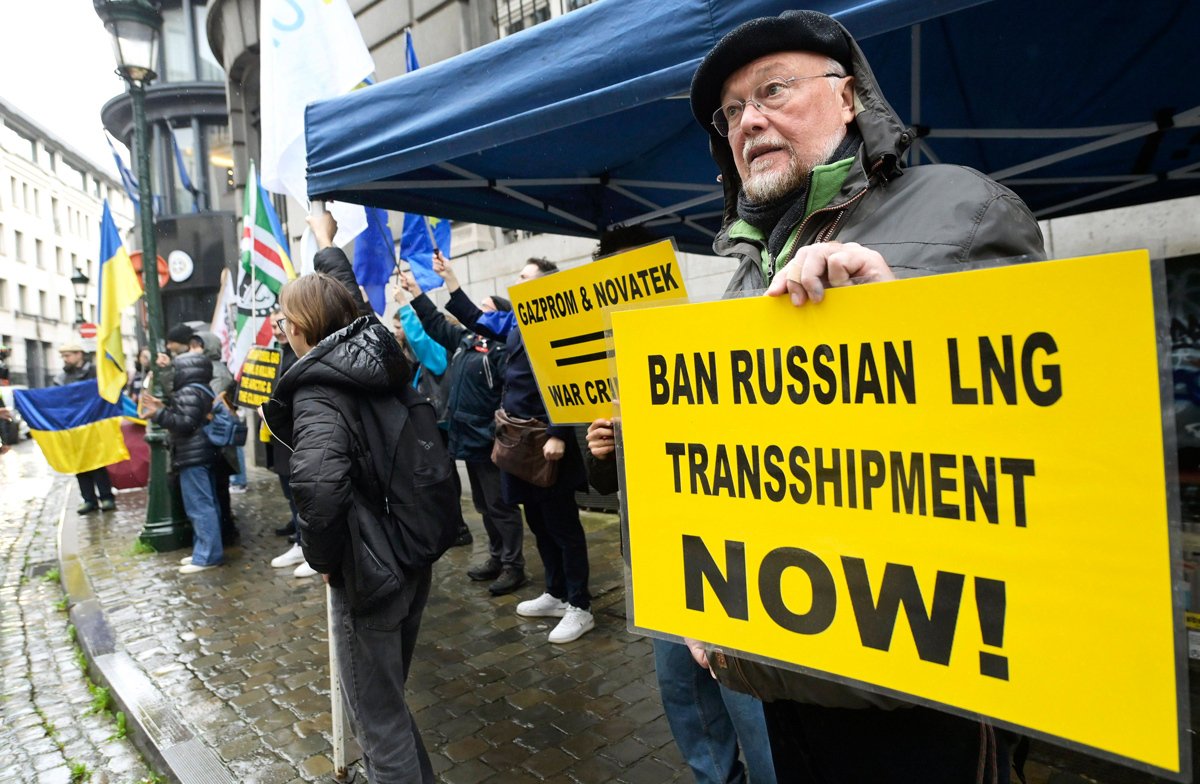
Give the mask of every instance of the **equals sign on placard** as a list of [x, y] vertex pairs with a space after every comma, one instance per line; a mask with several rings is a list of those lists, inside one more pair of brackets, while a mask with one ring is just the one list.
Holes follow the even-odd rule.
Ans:
[[605, 340], [605, 331], [599, 331], [559, 339], [550, 342], [551, 349], [556, 351], [566, 349], [560, 353], [573, 355], [555, 359], [556, 366], [560, 367], [588, 363], [607, 359], [610, 355], [607, 349], [577, 355], [576, 352], [595, 347], [576, 348], [574, 347]]

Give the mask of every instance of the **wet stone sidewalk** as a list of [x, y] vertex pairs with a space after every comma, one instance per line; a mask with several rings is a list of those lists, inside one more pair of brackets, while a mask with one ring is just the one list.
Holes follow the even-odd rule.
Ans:
[[[440, 780], [454, 784], [481, 782], [627, 782], [634, 784], [691, 780], [673, 743], [656, 689], [649, 641], [626, 632], [617, 517], [586, 513], [597, 628], [574, 643], [556, 647], [545, 640], [551, 626], [545, 619], [519, 619], [515, 603], [541, 593], [540, 563], [531, 536], [525, 540], [531, 583], [515, 595], [496, 598], [464, 575], [469, 564], [487, 554], [482, 523], [463, 499], [476, 544], [453, 549], [438, 563], [409, 683], [410, 703]], [[286, 522], [287, 508], [273, 474], [252, 471], [250, 491], [232, 498], [242, 535], [240, 545], [228, 550], [224, 567], [188, 577], [177, 573], [177, 561], [186, 551], [135, 556], [129, 547], [142, 527], [143, 492], [123, 493], [118, 514], [88, 519], [78, 532], [81, 561], [117, 643], [170, 702], [193, 734], [217, 755], [234, 782], [328, 781], [333, 771], [324, 588], [319, 578], [295, 579], [291, 569], [271, 569], [269, 561], [288, 547], [272, 530]]]
[[0, 678], [0, 781], [57, 784], [87, 780], [96, 783], [150, 781], [152, 775], [129, 740], [116, 738], [117, 728], [112, 712], [93, 711], [93, 698], [79, 664], [78, 651], [68, 631], [69, 624], [58, 579], [57, 525], [65, 503], [75, 488], [73, 478], [53, 475], [31, 442], [27, 442], [0, 458]]

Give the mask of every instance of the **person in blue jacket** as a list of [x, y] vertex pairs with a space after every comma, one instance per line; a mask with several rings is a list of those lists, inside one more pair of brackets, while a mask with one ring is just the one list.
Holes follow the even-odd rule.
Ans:
[[[586, 540], [574, 494], [586, 487], [586, 474], [573, 429], [568, 426], [550, 426], [543, 454], [548, 461], [561, 461], [555, 483], [547, 488], [537, 487], [501, 471], [501, 488], [505, 501], [523, 505], [526, 521], [535, 538], [544, 569], [545, 592], [537, 598], [518, 603], [516, 612], [523, 617], [555, 617], [562, 618], [548, 636], [549, 643], [570, 643], [595, 627], [590, 607], [589, 566]], [[434, 269], [445, 281], [450, 297], [445, 309], [466, 327], [489, 339], [505, 341], [508, 357], [500, 406], [511, 416], [549, 420], [514, 314], [510, 311], [483, 312], [464, 292], [447, 258], [435, 252]], [[518, 276], [517, 283], [557, 272], [557, 266], [544, 259], [530, 259]]]

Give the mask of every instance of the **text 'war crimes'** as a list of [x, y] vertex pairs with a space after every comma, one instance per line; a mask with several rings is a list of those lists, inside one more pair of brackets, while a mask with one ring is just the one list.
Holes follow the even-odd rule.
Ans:
[[673, 264], [668, 263], [611, 277], [591, 284], [591, 290], [586, 286], [545, 295], [517, 305], [517, 317], [522, 326], [539, 323], [628, 302], [680, 289]]

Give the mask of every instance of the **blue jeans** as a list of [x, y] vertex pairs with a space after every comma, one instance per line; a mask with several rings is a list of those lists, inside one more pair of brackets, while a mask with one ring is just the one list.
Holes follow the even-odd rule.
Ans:
[[194, 535], [193, 565], [213, 565], [221, 563], [223, 559], [221, 535], [221, 522], [216, 499], [216, 489], [212, 467], [206, 464], [179, 468], [180, 488], [184, 509], [192, 523]]
[[[723, 687], [710, 674], [695, 663], [686, 645], [653, 638], [656, 673], [665, 713], [681, 755], [692, 771], [698, 784], [743, 784], [748, 772], [750, 784], [775, 784], [776, 778], [761, 701]], [[739, 742], [745, 766], [738, 758]]]
[[246, 466], [245, 462], [244, 449], [242, 446], [237, 446], [236, 451], [239, 471], [231, 477], [230, 481], [232, 485], [241, 486], [247, 486]]

